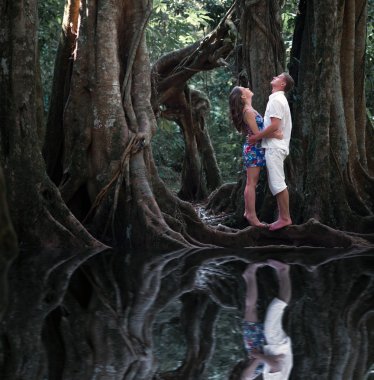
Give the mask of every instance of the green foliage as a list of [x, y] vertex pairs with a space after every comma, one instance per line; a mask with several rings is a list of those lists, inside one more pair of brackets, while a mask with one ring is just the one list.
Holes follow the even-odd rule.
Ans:
[[184, 144], [183, 137], [180, 131], [179, 126], [174, 123], [164, 119], [159, 118], [156, 133], [153, 137], [151, 142], [154, 160], [158, 168], [158, 173], [170, 190], [178, 191], [180, 182], [184, 153]]
[[232, 4], [234, 2], [231, 0], [207, 0], [203, 2], [204, 6], [204, 8], [208, 13], [209, 16], [211, 20], [209, 23], [212, 28], [215, 27], [225, 14]]
[[292, 45], [293, 35], [295, 24], [295, 19], [298, 9], [298, 0], [288, 0], [290, 1], [285, 1], [282, 10], [282, 35], [286, 51], [287, 61], [289, 58]]
[[[215, 27], [231, 5], [233, 1], [227, 0], [191, 1], [187, 2], [179, 0], [170, 1], [158, 0], [154, 2], [154, 11], [147, 30], [147, 39], [152, 61], [156, 60], [161, 55], [195, 42], [203, 37], [207, 32]], [[209, 97], [211, 104], [211, 111], [207, 121], [207, 126], [217, 158], [224, 181], [231, 181], [237, 179], [237, 173], [241, 168], [241, 136], [237, 134], [229, 119], [227, 104], [228, 95], [233, 83], [233, 78], [226, 68], [201, 73], [194, 76], [189, 84], [193, 88], [204, 91]], [[161, 178], [174, 190], [178, 189], [184, 153], [184, 147], [183, 138], [177, 125], [164, 121], [159, 121], [158, 130], [152, 141], [152, 145], [155, 161], [158, 167]]]
[[44, 94], [44, 101], [45, 109], [48, 108], [50, 93], [52, 87], [54, 63], [58, 45], [59, 32], [60, 32], [63, 14], [65, 0], [44, 0], [38, 2], [39, 24], [38, 33], [38, 37], [40, 56], [40, 60], [42, 83]]
[[209, 115], [207, 119], [206, 128], [208, 128], [212, 143], [224, 182], [229, 182], [237, 180], [238, 173], [243, 169], [241, 153], [242, 137], [232, 125], [228, 107], [228, 97], [231, 90], [235, 83], [235, 79], [227, 68], [221, 68], [212, 71], [201, 73], [196, 75], [191, 82], [191, 86], [204, 91], [210, 100], [211, 108]]
[[207, 12], [199, 1], [192, 1], [176, 0], [172, 1], [164, 0], [154, 0], [154, 6], [152, 15], [147, 28], [147, 40], [150, 52], [151, 60], [155, 60], [167, 52], [178, 49], [194, 42], [199, 39], [204, 35], [211, 20]]

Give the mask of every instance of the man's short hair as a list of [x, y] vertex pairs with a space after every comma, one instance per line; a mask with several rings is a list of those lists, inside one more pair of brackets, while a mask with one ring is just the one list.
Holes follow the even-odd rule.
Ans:
[[289, 92], [294, 86], [294, 81], [292, 77], [286, 72], [283, 72], [281, 75], [285, 78], [285, 82], [286, 84], [284, 90], [285, 92]]

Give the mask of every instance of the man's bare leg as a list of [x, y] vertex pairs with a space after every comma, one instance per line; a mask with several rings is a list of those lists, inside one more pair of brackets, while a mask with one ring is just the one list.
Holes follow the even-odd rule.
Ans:
[[258, 288], [257, 284], [256, 273], [258, 268], [265, 265], [262, 263], [255, 263], [253, 264], [249, 264], [245, 270], [242, 275], [246, 283], [246, 287], [245, 310], [245, 314], [244, 319], [249, 322], [258, 322], [257, 302], [258, 296]]
[[290, 278], [289, 272], [290, 268], [289, 265], [278, 261], [269, 259], [266, 263], [273, 268], [274, 268], [277, 274], [279, 283], [279, 291], [278, 298], [288, 304], [290, 301], [292, 292], [292, 288]]
[[288, 190], [287, 188], [282, 191], [276, 195], [279, 213], [278, 220], [271, 224], [270, 223], [269, 230], [270, 230], [274, 231], [282, 228], [288, 225], [292, 224], [292, 222], [289, 211], [289, 195]]

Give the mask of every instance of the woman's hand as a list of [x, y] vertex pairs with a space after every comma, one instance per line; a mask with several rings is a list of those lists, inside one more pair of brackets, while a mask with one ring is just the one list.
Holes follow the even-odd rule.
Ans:
[[258, 139], [257, 139], [255, 134], [251, 134], [253, 135], [247, 136], [247, 143], [251, 144], [255, 144]]

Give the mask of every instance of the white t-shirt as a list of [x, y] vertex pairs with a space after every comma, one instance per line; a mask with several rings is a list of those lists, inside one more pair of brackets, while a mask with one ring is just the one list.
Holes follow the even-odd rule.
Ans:
[[290, 153], [289, 152], [289, 144], [291, 135], [292, 125], [291, 115], [289, 105], [286, 97], [284, 91], [278, 91], [271, 94], [268, 101], [264, 117], [264, 128], [266, 129], [271, 123], [271, 117], [277, 118], [281, 120], [280, 126], [283, 132], [283, 140], [272, 138], [262, 138], [262, 147], [266, 149], [267, 148], [276, 148], [285, 150], [286, 154]]
[[283, 354], [284, 356], [280, 361], [280, 365], [281, 371], [270, 373], [270, 368], [266, 363], [264, 364], [263, 379], [266, 380], [288, 380], [293, 364], [293, 358], [291, 341], [290, 337], [286, 335], [285, 331], [283, 330], [282, 321], [284, 310], [287, 305], [285, 302], [275, 297], [269, 306], [264, 324], [264, 328], [265, 338], [267, 343], [264, 347], [264, 355], [276, 355]]

